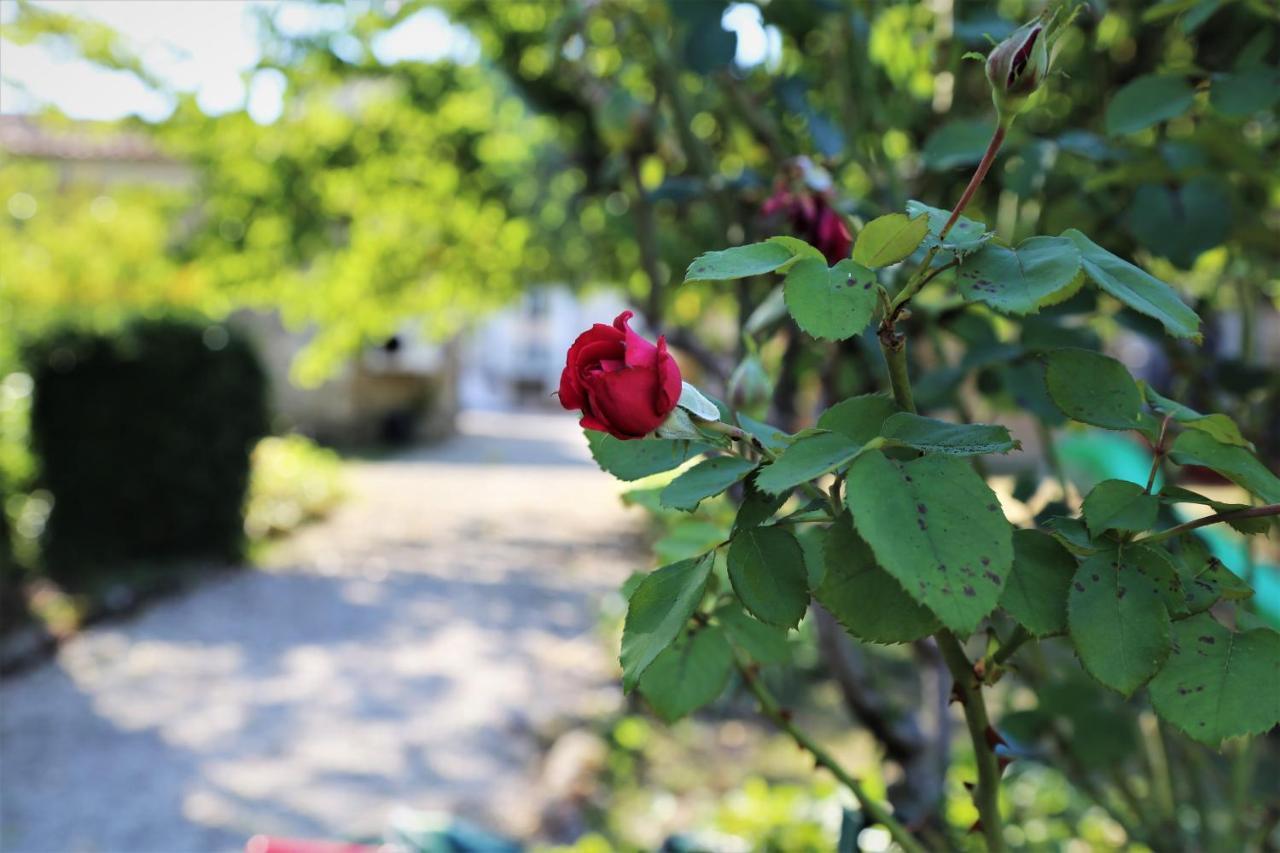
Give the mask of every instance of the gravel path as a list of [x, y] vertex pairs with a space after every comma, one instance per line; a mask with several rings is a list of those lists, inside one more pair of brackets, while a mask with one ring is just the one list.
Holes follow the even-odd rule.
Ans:
[[529, 832], [538, 808], [530, 794], [541, 752], [532, 732], [549, 720], [600, 713], [620, 702], [611, 656], [597, 634], [600, 599], [632, 569], [637, 521], [619, 506], [616, 485], [593, 467], [573, 420], [551, 415], [464, 415], [461, 436], [441, 446], [350, 468], [351, 497], [330, 521], [304, 531], [278, 549], [265, 570], [231, 574], [152, 606], [132, 621], [92, 628], [65, 646], [55, 660], [0, 684], [0, 850], [27, 853], [180, 853], [239, 849], [253, 833], [340, 838], [378, 835], [392, 808], [448, 809], [513, 833]]

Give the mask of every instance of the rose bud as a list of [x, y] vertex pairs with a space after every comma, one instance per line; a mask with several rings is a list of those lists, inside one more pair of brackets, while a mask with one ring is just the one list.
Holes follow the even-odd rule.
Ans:
[[762, 205], [760, 211], [763, 216], [784, 215], [787, 219], [793, 234], [819, 249], [830, 265], [849, 258], [852, 250], [852, 235], [844, 219], [831, 205], [832, 183], [825, 170], [815, 165], [806, 157], [798, 157], [788, 162], [775, 182], [774, 193]]
[[1080, 7], [1076, 6], [1063, 14], [1064, 5], [1060, 3], [1045, 9], [1038, 18], [1025, 24], [994, 48], [986, 58], [986, 75], [992, 88], [993, 98], [1002, 123], [1005, 127], [1025, 106], [1029, 98], [1037, 91], [1048, 74], [1051, 63], [1051, 49], [1065, 27], [1079, 11]]
[[986, 73], [993, 90], [1003, 96], [1026, 97], [1035, 92], [1048, 70], [1048, 56], [1044, 34], [1045, 25], [1038, 19], [1021, 27], [992, 50], [986, 61]]
[[659, 337], [656, 345], [639, 336], [627, 326], [634, 312], [624, 311], [614, 321], [612, 326], [597, 324], [579, 336], [569, 349], [560, 384], [559, 401], [565, 409], [582, 411], [582, 428], [606, 432], [619, 439], [639, 439], [654, 431], [676, 407], [682, 388], [681, 372], [666, 348], [665, 337]]

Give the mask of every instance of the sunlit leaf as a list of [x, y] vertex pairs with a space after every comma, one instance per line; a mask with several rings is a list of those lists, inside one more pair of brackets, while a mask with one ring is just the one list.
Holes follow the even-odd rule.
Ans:
[[815, 338], [833, 340], [842, 340], [861, 333], [869, 323], [876, 304], [875, 277], [873, 272], [851, 260], [845, 260], [828, 269], [824, 261], [805, 258], [794, 265], [788, 273], [784, 285], [784, 292], [787, 308], [802, 330]]

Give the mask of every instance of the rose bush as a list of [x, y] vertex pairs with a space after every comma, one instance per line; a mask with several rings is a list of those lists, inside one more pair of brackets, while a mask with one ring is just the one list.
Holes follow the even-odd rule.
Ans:
[[[671, 722], [715, 701], [727, 688], [751, 693], [762, 712], [843, 785], [859, 807], [841, 829], [840, 849], [856, 849], [863, 826], [882, 826], [900, 850], [979, 849], [960, 832], [980, 834], [989, 852], [1027, 840], [1005, 791], [1046, 770], [1064, 775], [1114, 822], [1115, 836], [1154, 849], [1262, 849], [1245, 841], [1273, 832], [1246, 789], [1222, 808], [1221, 834], [1208, 843], [1190, 839], [1175, 817], [1183, 807], [1207, 814], [1195, 789], [1182, 804], [1173, 784], [1138, 776], [1147, 790], [1166, 783], [1164, 815], [1118, 799], [1095, 783], [1089, 762], [1105, 758], [1122, 787], [1142, 729], [1198, 770], [1228, 751], [1237, 757], [1230, 771], [1249, 781], [1256, 749], [1280, 721], [1280, 635], [1251, 604], [1253, 567], [1238, 576], [1212, 551], [1200, 528], [1227, 524], [1243, 535], [1266, 535], [1280, 515], [1280, 485], [1229, 413], [1203, 414], [1140, 383], [1080, 320], [1092, 313], [1160, 330], [1188, 357], [1202, 341], [1201, 320], [1172, 286], [1073, 227], [1015, 242], [964, 213], [999, 155], [1012, 123], [1044, 83], [1055, 40], [1072, 12], [1057, 5], [996, 47], [986, 65], [998, 114], [991, 140], [956, 203], [941, 208], [913, 200], [880, 208], [844, 203], [823, 171], [801, 156], [788, 160], [760, 214], [793, 232], [706, 252], [689, 263], [684, 287], [770, 283], [773, 289], [743, 321], [743, 360], [716, 402], [674, 376], [665, 387], [662, 340], [655, 348], [626, 329], [628, 314], [584, 334], [569, 353], [561, 402], [584, 411], [583, 426], [639, 442], [589, 434], [591, 455], [602, 469], [635, 486], [627, 499], [658, 513], [688, 513], [692, 519], [653, 545], [663, 566], [628, 580], [619, 658], [625, 692], [637, 691], [660, 718]], [[875, 706], [907, 708], [917, 697], [871, 702], [868, 681], [844, 656], [851, 646], [901, 645], [921, 666], [921, 720], [929, 695], [937, 699], [937, 750], [951, 750], [946, 696], [960, 706], [971, 747], [956, 764], [971, 798], [933, 782], [879, 792], [848, 771], [786, 706], [768, 669], [798, 663], [791, 647], [812, 631], [831, 655], [833, 672], [859, 720], [877, 732], [905, 775], [935, 748], [906, 746]], [[770, 365], [759, 356], [774, 334], [787, 338], [777, 369], [783, 379], [792, 345], [804, 335], [861, 376], [852, 395], [824, 381], [822, 402], [794, 427], [769, 408]], [[1128, 432], [1150, 450], [1149, 466], [1125, 479], [1074, 480], [1058, 461], [1053, 428]], [[994, 489], [985, 457], [1015, 453], [1023, 446], [1009, 426], [975, 417], [968, 402], [981, 392], [984, 416], [1016, 409], [1015, 430], [1033, 422], [1045, 459], [1023, 467], [1013, 491]], [[1233, 503], [1176, 485], [1187, 469], [1209, 468], [1237, 486]], [[969, 347], [961, 365], [951, 363], [944, 333]], [[959, 387], [980, 369], [973, 393]], [[855, 237], [838, 209], [851, 210]], [[1180, 504], [1210, 508], [1192, 516]]]
[[581, 427], [604, 432], [620, 439], [640, 439], [654, 431], [675, 408], [680, 397], [682, 381], [678, 366], [667, 350], [665, 338], [660, 336], [654, 345], [628, 328], [633, 312], [624, 310], [611, 325], [596, 324], [577, 338], [569, 350], [559, 389], [559, 399], [565, 409], [582, 411]]

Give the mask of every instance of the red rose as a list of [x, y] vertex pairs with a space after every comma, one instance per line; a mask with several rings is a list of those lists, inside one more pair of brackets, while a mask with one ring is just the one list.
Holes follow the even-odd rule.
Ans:
[[849, 258], [852, 250], [852, 236], [843, 218], [832, 208], [824, 193], [792, 192], [784, 186], [779, 186], [773, 195], [762, 204], [761, 213], [766, 217], [778, 214], [786, 215], [795, 234], [820, 250], [830, 265]]
[[656, 429], [676, 407], [683, 383], [678, 367], [667, 351], [665, 337], [659, 337], [656, 346], [633, 332], [627, 325], [634, 313], [625, 310], [610, 326], [596, 324], [578, 337], [568, 351], [558, 396], [565, 409], [582, 411], [581, 427], [606, 432], [620, 439], [639, 439]]

